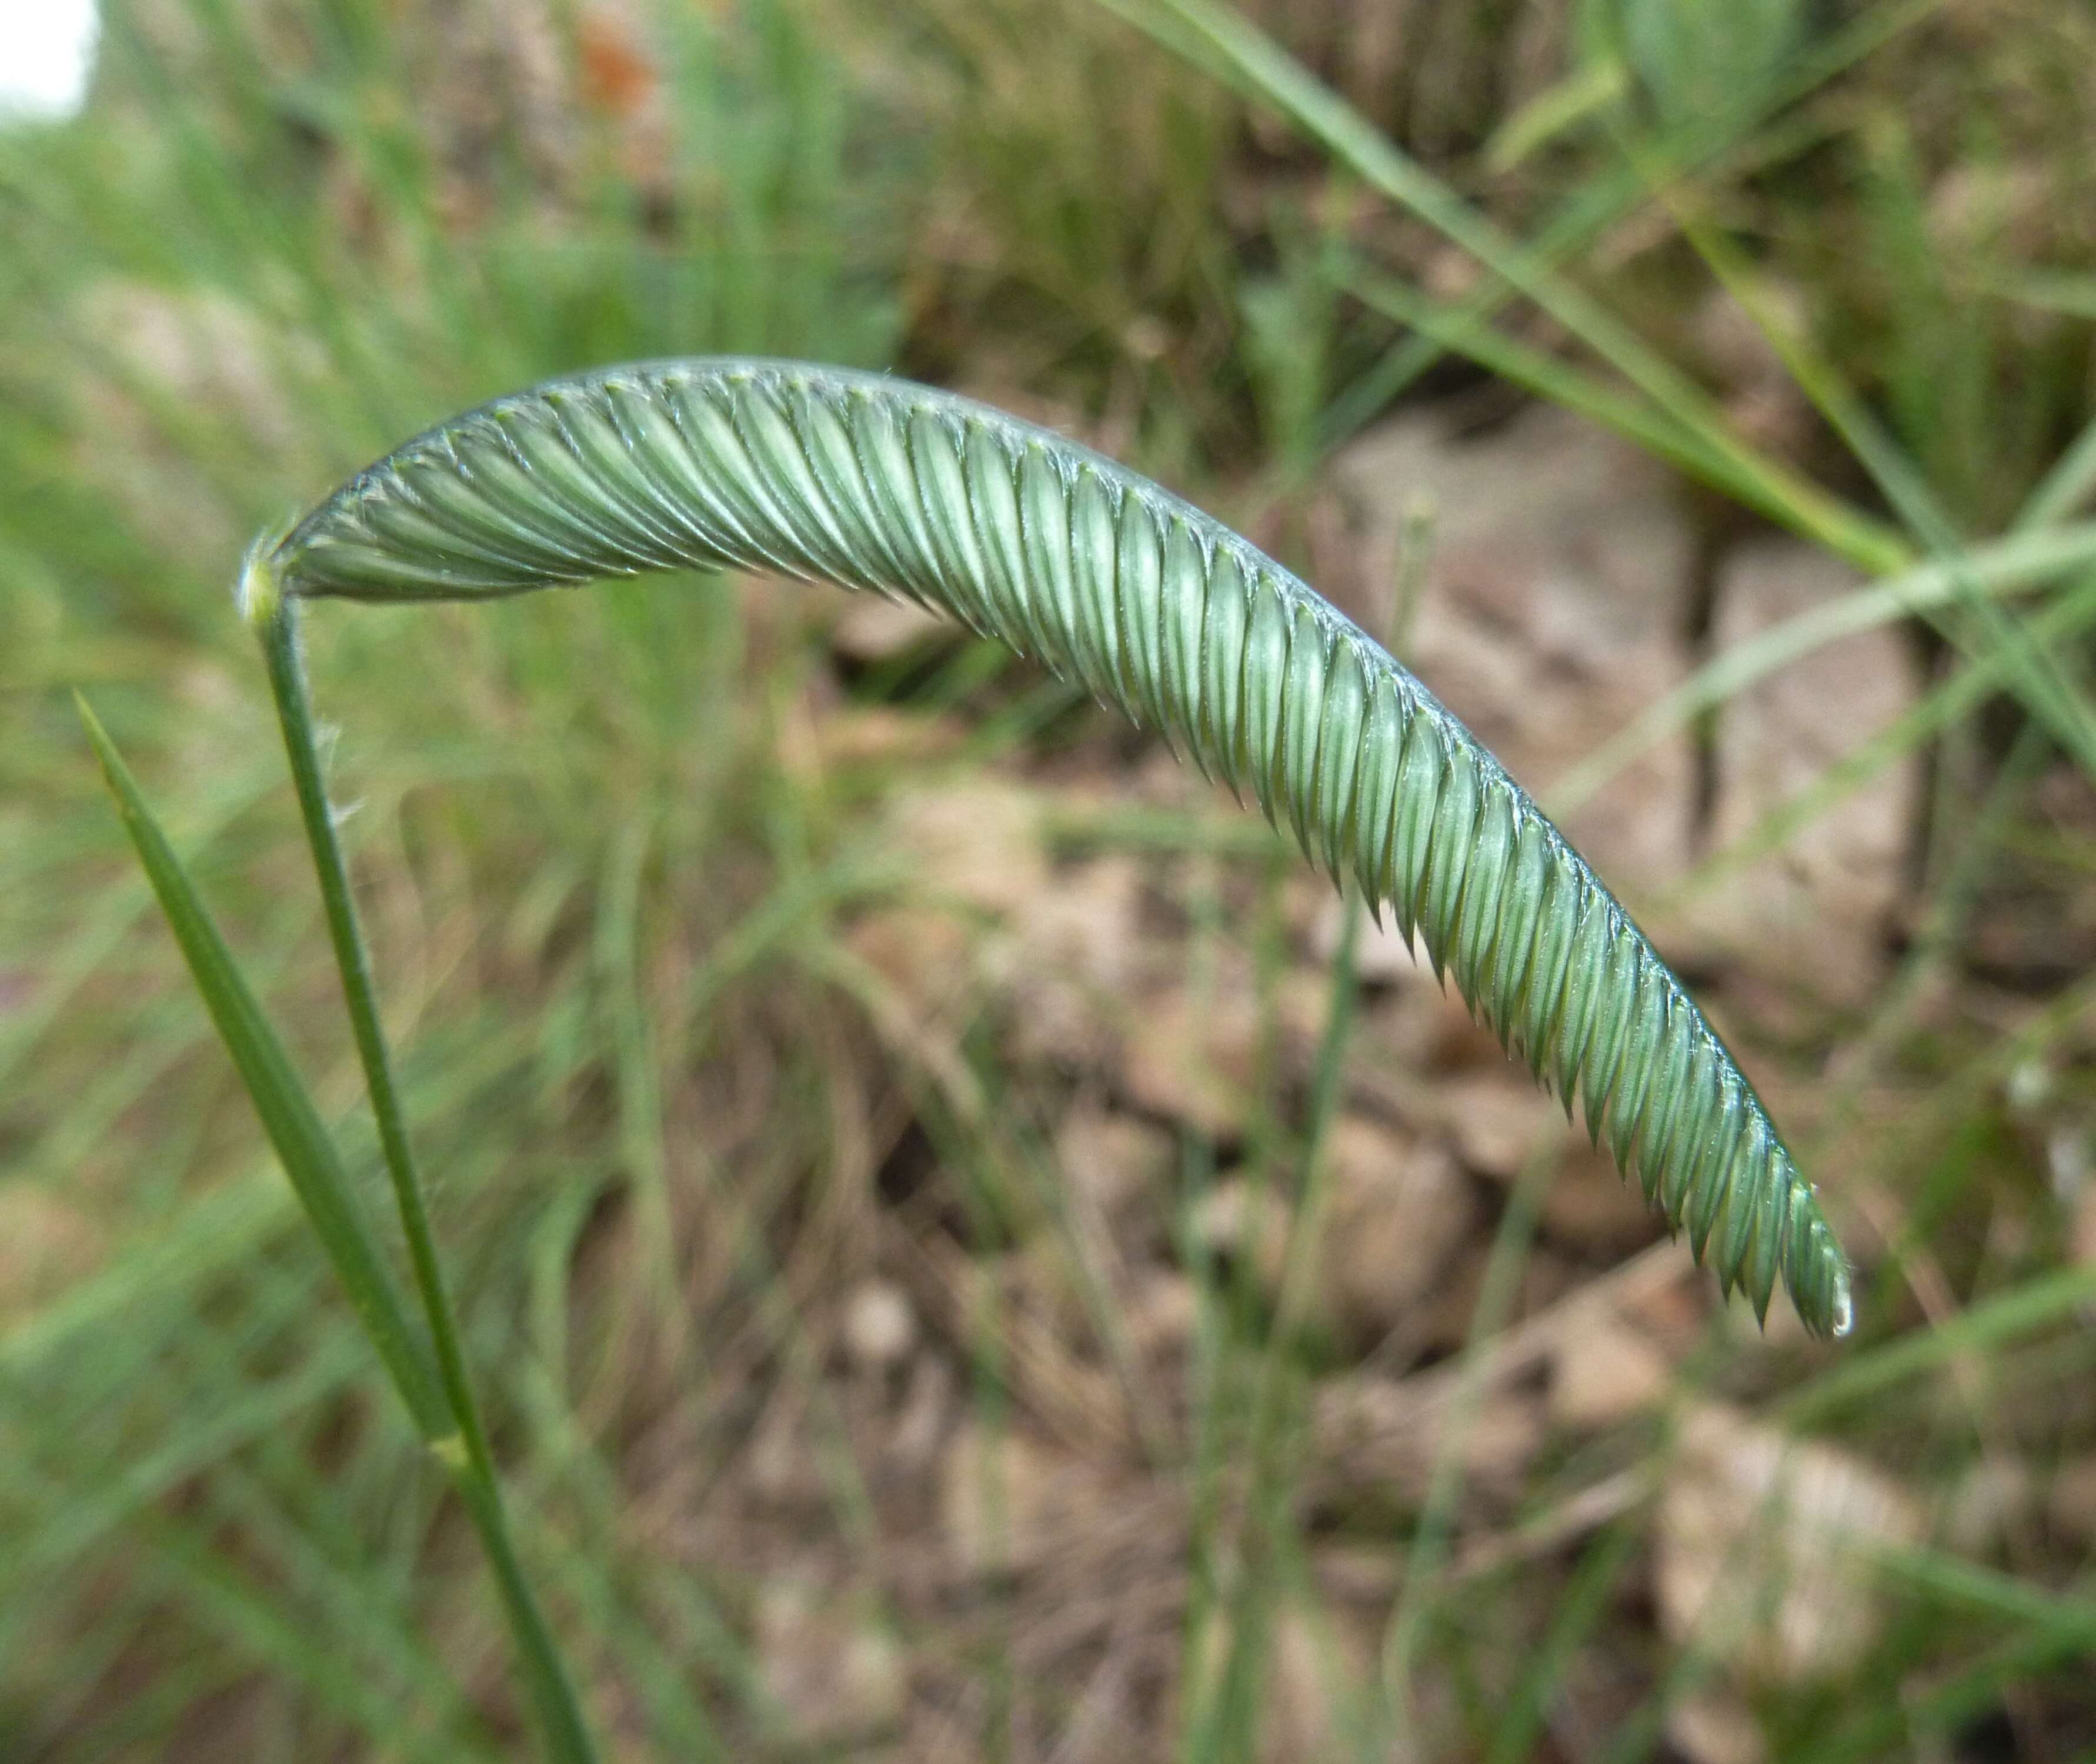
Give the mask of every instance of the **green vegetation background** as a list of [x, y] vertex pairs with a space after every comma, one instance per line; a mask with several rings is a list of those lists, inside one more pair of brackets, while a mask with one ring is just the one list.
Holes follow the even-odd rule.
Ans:
[[[1670, 1376], [1670, 1395], [1600, 1438], [1557, 1440], [1482, 1526], [1466, 1504], [1456, 1403], [1417, 1498], [1317, 1474], [1309, 1418], [1340, 1351], [1198, 1242], [1213, 1149], [1190, 1129], [1162, 1181], [1198, 1321], [1168, 1413], [1124, 1439], [1064, 1418], [1093, 1468], [1133, 1465], [1168, 1547], [1106, 1579], [924, 1563], [898, 1514], [928, 1471], [858, 1451], [838, 1302], [877, 1271], [955, 1293], [942, 1347], [976, 1437], [1025, 1433], [1028, 1354], [1110, 1367], [1126, 1333], [1059, 1199], [1053, 1148], [1071, 1085], [1050, 1063], [1013, 1058], [989, 976], [928, 1024], [854, 938], [926, 881], [884, 806], [1034, 770], [1107, 780], [1064, 842], [1190, 856], [1188, 967], [1239, 959], [1260, 976], [1277, 1046], [1288, 970], [1277, 846], [1226, 807], [1116, 798], [1134, 752], [1090, 708], [980, 645], [840, 666], [832, 601], [766, 585], [688, 579], [471, 609], [321, 610], [309, 621], [337, 780], [439, 1229], [529, 1563], [611, 1757], [1093, 1756], [1084, 1735], [1124, 1628], [1168, 1631], [1176, 1652], [1120, 1689], [1128, 1729], [1159, 1756], [1611, 1757], [1682, 1747], [1681, 1709], [1733, 1684], [1736, 1635], [1683, 1643], [1653, 1621], [1653, 1495], [1688, 1405], [1714, 1396], [1898, 1473], [1932, 1519], [1845, 1570], [1886, 1619], [1833, 1675], [1744, 1676], [1719, 1706], [1746, 1712], [1731, 1741], [1832, 1762], [1910, 1754], [2064, 1758], [2096, 1744], [2096, 1580], [2054, 1491], [2096, 1453], [2096, 1246], [2075, 1237], [2095, 1146], [2096, 706], [2087, 675], [2096, 482], [2096, 22], [2075, 7], [1976, 0], [1936, 4], [1273, 5], [1280, 46], [1195, 0], [842, 0], [505, 6], [378, 0], [111, 0], [94, 98], [77, 121], [0, 129], [0, 1759], [499, 1757], [525, 1744], [505, 1645], [470, 1539], [374, 1375], [128, 861], [75, 721], [84, 687], [139, 770], [377, 1194], [378, 1171], [263, 683], [228, 585], [255, 532], [429, 421], [555, 372], [677, 353], [755, 351], [896, 367], [1085, 429], [1293, 561], [1309, 548], [1331, 452], [1401, 397], [1478, 397], [1489, 377], [1583, 408], [1675, 463], [1729, 533], [1756, 520], [1896, 579], [1932, 560], [1950, 587], [1913, 630], [1931, 696], [1869, 764], [1926, 755], [1932, 814], [1900, 963], [1859, 1011], [1794, 1014], [1767, 1053], [1806, 1111], [1815, 1168], [1863, 1265], [1862, 1328], [1836, 1351], [1760, 1345], [1722, 1312]], [[1797, 390], [1789, 426], [1756, 434], [1692, 319], [1715, 282], [1770, 321]], [[1237, 1168], [1285, 1188], [1320, 1132], [1318, 1087], [1262, 1077]], [[1500, 1219], [1469, 1347], [1439, 1369], [1482, 1378], [1527, 1244], [1534, 1195], [1518, 1186]], [[1334, 1539], [1365, 1566], [1380, 1638], [1356, 1659], [1325, 1620]], [[1064, 1270], [1072, 1312], [1043, 1350], [1002, 1271], [1028, 1255]], [[790, 1526], [742, 1525], [784, 1436], [809, 1465]], [[1549, 1531], [1582, 1489], [1627, 1491], [1598, 1522]], [[1998, 1484], [2005, 1516], [1977, 1534], [1956, 1518]], [[2004, 547], [2052, 545], [2045, 569], [2003, 567]]]

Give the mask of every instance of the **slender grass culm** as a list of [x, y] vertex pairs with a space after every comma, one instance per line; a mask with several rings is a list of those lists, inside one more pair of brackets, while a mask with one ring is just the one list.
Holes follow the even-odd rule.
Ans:
[[1199, 509], [1098, 454], [967, 399], [888, 378], [792, 361], [702, 358], [599, 370], [504, 398], [438, 426], [356, 475], [287, 532], [258, 541], [242, 574], [239, 605], [261, 643], [422, 1317], [413, 1322], [317, 1109], [104, 732], [81, 710], [134, 845], [277, 1155], [413, 1422], [456, 1489], [489, 1561], [550, 1757], [565, 1762], [593, 1756], [573, 1687], [517, 1561], [429, 1222], [320, 764], [298, 640], [305, 600], [473, 600], [669, 568], [750, 568], [902, 596], [962, 620], [1118, 707], [1290, 827], [1309, 859], [1391, 912], [1478, 1016], [1585, 1124], [1670, 1223], [1763, 1316], [1779, 1277], [1810, 1331], [1839, 1336], [1851, 1322], [1849, 1268], [1814, 1196], [1734, 1058], [1622, 906], [1498, 762], [1385, 649], [1305, 584]]

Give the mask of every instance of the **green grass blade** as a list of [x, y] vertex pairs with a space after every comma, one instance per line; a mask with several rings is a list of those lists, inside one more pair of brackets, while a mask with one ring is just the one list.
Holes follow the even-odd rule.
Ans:
[[414, 1327], [360, 1208], [346, 1169], [303, 1081], [260, 1004], [248, 988], [180, 860], [145, 803], [132, 775], [84, 697], [76, 697], [78, 712], [138, 857], [151, 882], [223, 1044], [230, 1054], [274, 1150], [368, 1336], [417, 1426], [434, 1448], [456, 1439], [452, 1417], [427, 1347]]
[[[1904, 3], [1876, 7], [1827, 36], [1797, 62], [1788, 76], [1751, 94], [1740, 105], [1670, 135], [1653, 151], [1670, 176], [1687, 177], [1753, 140], [1755, 129], [1937, 11], [1943, 0], [1904, 0]], [[1603, 236], [1610, 227], [1636, 212], [1648, 194], [1643, 177], [1620, 164], [1572, 192], [1523, 243], [1524, 254], [1540, 264], [1554, 267]], [[1434, 336], [1416, 331], [1397, 342], [1333, 403], [1320, 424], [1321, 443], [1326, 448], [1338, 446], [1387, 407], [1441, 358], [1444, 346]], [[1465, 325], [1484, 324], [1514, 299], [1518, 290], [1489, 268], [1478, 287], [1448, 309]], [[1152, 14], [1141, 25], [1159, 44], [1227, 83], [1233, 83], [1232, 69], [1217, 65], [1205, 44], [1178, 31], [1164, 14]]]
[[1356, 269], [1347, 275], [1343, 286], [1367, 306], [1403, 323], [1447, 351], [1465, 356], [1504, 379], [1610, 429], [1635, 444], [1810, 539], [1815, 536], [1809, 526], [1793, 522], [1794, 507], [1787, 499], [1771, 495], [1762, 480], [1740, 472], [1732, 458], [1710, 446], [1702, 431], [1680, 423], [1662, 410], [1600, 381], [1541, 349], [1525, 343], [1469, 315], [1459, 306], [1435, 300], [1392, 278]]
[[[1955, 623], [1940, 627], [1955, 643], [1980, 653], [1996, 648], [2006, 654], [2018, 694], [2091, 777], [2096, 777], [2096, 710], [2075, 679], [2045, 648], [2033, 643], [2024, 623], [1984, 594], [1966, 559], [1967, 543], [1918, 469], [1849, 386], [1833, 361], [1769, 306], [1741, 250], [1663, 182], [1654, 169], [1654, 186], [1688, 240], [1752, 321], [1797, 385], [1933, 560], [1950, 573], [1960, 605], [1977, 630], [1967, 632]], [[1647, 156], [1627, 136], [1620, 136], [1631, 164], [1643, 166]]]
[[1564, 775], [1550, 795], [1553, 812], [1569, 815], [1645, 750], [1697, 717], [1806, 654], [1849, 635], [1947, 607], [1970, 591], [1996, 597], [2034, 589], [2096, 563], [2096, 522], [2022, 531], [1969, 548], [1955, 565], [1933, 561], [1809, 609], [1715, 656]]
[[146, 807], [132, 775], [83, 697], [78, 711], [127, 830], [216, 1028], [240, 1075], [292, 1186], [415, 1426], [456, 1487], [480, 1539], [524, 1663], [524, 1677], [555, 1758], [581, 1763], [594, 1755], [553, 1640], [517, 1558], [483, 1441], [469, 1439], [426, 1339], [416, 1329], [362, 1212], [336, 1148], [278, 1036], [243, 979], [170, 843]]
[[2063, 522], [2084, 507], [2096, 490], [2096, 421], [2090, 421], [2036, 488], [2017, 515], [2015, 524], [2020, 531], [2041, 528]]
[[[1596, 300], [1558, 273], [1544, 258], [1505, 234], [1393, 142], [1256, 26], [1231, 8], [1207, 0], [1098, 0], [1101, 5], [1170, 47], [1190, 31], [1228, 66], [1237, 84], [1272, 105], [1370, 188], [1421, 218], [1563, 325], [1679, 425], [1694, 431], [1740, 475], [1758, 484], [1758, 501], [1784, 504], [1789, 522], [1828, 549], [1874, 575], [1902, 568], [1911, 561], [1911, 551], [1898, 535], [1740, 439], [1711, 399]], [[1178, 28], [1168, 36], [1157, 27], [1167, 19]]]

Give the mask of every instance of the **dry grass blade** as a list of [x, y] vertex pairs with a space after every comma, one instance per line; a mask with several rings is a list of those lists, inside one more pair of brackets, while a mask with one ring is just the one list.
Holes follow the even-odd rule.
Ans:
[[1090, 688], [1286, 822], [1314, 862], [1352, 875], [1424, 945], [1478, 1015], [1586, 1122], [1729, 1287], [1742, 1286], [1763, 1313], [1779, 1276], [1809, 1328], [1839, 1335], [1851, 1318], [1848, 1268], [1813, 1194], [1733, 1058], [1621, 906], [1496, 759], [1382, 647], [1296, 578], [1202, 512], [1102, 456], [973, 401], [901, 382], [801, 364], [723, 357], [617, 368], [550, 382], [443, 423], [363, 472], [251, 563], [246, 592], [382, 600], [478, 598], [676, 566], [765, 569], [906, 597], [957, 618]]

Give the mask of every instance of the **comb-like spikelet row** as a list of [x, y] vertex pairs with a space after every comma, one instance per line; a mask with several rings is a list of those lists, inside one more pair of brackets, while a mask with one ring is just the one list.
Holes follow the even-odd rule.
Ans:
[[1387, 652], [1298, 579], [1188, 503], [1064, 439], [954, 395], [874, 377], [789, 363], [694, 360], [610, 369], [503, 399], [427, 433], [357, 476], [279, 544], [266, 563], [287, 592], [376, 599], [477, 597], [669, 567], [757, 567], [906, 596], [1009, 644], [1150, 726], [1291, 831], [1308, 857], [1335, 875], [1350, 871], [1513, 1051], [1585, 1120], [1658, 1208], [1763, 1313], [1779, 1276], [1810, 1328], [1839, 1334], [1849, 1318], [1846, 1266], [1814, 1199], [1744, 1077], [1675, 978], [1589, 868], [1497, 762]]

